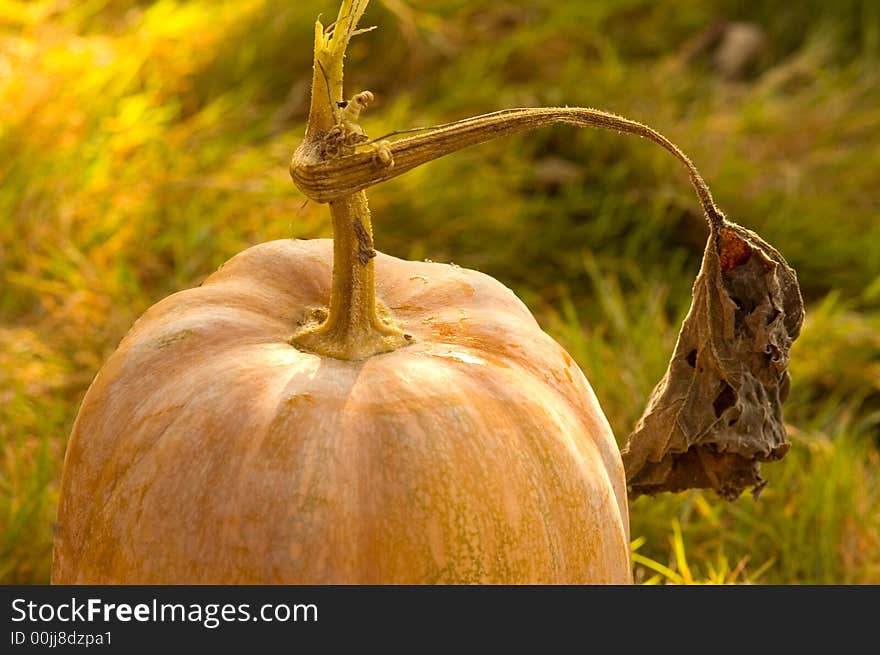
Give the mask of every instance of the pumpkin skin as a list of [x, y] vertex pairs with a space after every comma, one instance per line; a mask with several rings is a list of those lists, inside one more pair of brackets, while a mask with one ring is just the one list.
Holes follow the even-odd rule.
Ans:
[[153, 306], [138, 320], [92, 382], [75, 421], [64, 464], [52, 574], [55, 584], [304, 584], [631, 583], [628, 514], [623, 465], [612, 431], [585, 377], [563, 348], [541, 329], [524, 304], [505, 286], [485, 274], [450, 265], [405, 261], [379, 253], [375, 260], [378, 297], [414, 338], [409, 346], [359, 361], [342, 361], [301, 351], [287, 342], [308, 308], [325, 304], [331, 283], [331, 240], [277, 240], [250, 248], [227, 262], [199, 287], [174, 294]]

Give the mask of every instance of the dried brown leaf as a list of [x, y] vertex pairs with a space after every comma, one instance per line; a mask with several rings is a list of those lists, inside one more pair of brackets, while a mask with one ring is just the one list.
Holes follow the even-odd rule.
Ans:
[[791, 345], [798, 335], [805, 315], [795, 272], [778, 252], [755, 233], [725, 219], [712, 224], [700, 271], [694, 285], [692, 306], [683, 323], [668, 370], [654, 390], [647, 407], [622, 452], [631, 496], [696, 488], [710, 488], [729, 501], [738, 497], [746, 487], [753, 487], [756, 498], [765, 483], [759, 473], [759, 463], [779, 459], [789, 450], [781, 409], [789, 388], [788, 365]]

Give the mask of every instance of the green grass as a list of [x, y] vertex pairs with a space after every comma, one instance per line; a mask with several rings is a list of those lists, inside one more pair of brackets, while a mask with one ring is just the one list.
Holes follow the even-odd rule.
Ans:
[[[446, 121], [509, 106], [570, 104], [602, 108], [648, 123], [670, 137], [694, 159], [729, 217], [760, 232], [797, 269], [808, 304], [805, 328], [792, 353], [793, 388], [784, 410], [793, 446], [785, 459], [762, 468], [769, 484], [757, 502], [746, 496], [731, 504], [700, 492], [636, 499], [630, 509], [636, 580], [655, 583], [880, 583], [880, 32], [876, 3], [868, 0], [800, 5], [687, 0], [669, 8], [642, 0], [600, 3], [374, 2], [363, 21], [381, 28], [355, 40], [347, 60], [347, 89], [372, 89], [378, 99], [362, 121], [369, 134]], [[276, 238], [330, 236], [326, 208], [307, 202], [288, 180], [287, 161], [303, 133], [311, 68], [311, 21], [336, 13], [330, 2], [92, 0], [76, 3], [0, 1], [0, 431], [0, 583], [48, 581], [52, 529], [65, 444], [79, 403], [94, 374], [141, 312], [164, 296], [197, 284], [226, 259], [250, 245]], [[559, 127], [487, 144], [426, 165], [370, 192], [378, 248], [401, 257], [447, 261], [488, 272], [513, 288], [584, 368], [620, 440], [624, 440], [667, 364], [707, 233], [685, 175], [668, 155], [641, 139]], [[741, 80], [724, 80], [713, 70], [711, 52], [693, 50], [699, 36], [720, 20], [749, 20], [765, 30], [767, 45]]]

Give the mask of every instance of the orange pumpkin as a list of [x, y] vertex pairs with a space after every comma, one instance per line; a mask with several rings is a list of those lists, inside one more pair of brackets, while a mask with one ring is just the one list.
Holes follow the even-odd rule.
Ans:
[[[147, 311], [102, 368], [87, 393], [74, 426], [64, 464], [52, 574], [53, 583], [288, 583], [627, 583], [631, 581], [626, 484], [621, 456], [606, 419], [581, 371], [508, 288], [484, 274], [449, 265], [404, 261], [375, 252], [366, 194], [360, 189], [333, 193], [337, 174], [310, 176], [321, 189], [319, 201], [330, 203], [334, 240], [283, 240], [252, 247], [229, 261], [199, 287], [170, 296]], [[372, 96], [368, 91], [342, 103], [342, 59], [367, 2], [344, 1], [332, 29], [316, 24], [312, 102], [306, 138], [294, 157], [294, 180], [314, 163], [339, 162], [367, 139], [355, 121]], [[367, 163], [381, 172], [394, 167], [389, 151], [380, 149]]]
[[329, 240], [281, 240], [252, 247], [230, 260], [199, 287], [174, 294], [147, 311], [108, 360], [87, 393], [74, 427], [65, 460], [53, 573], [53, 583], [287, 583], [630, 583], [626, 486], [620, 454], [608, 424], [582, 372], [508, 288], [484, 274], [451, 265], [406, 261], [379, 253], [375, 259], [378, 300], [406, 325], [410, 345], [352, 362], [313, 354], [288, 343], [294, 325], [330, 295], [332, 246]]

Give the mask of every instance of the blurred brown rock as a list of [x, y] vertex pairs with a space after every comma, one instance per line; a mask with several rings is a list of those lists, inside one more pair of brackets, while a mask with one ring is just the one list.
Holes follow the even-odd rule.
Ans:
[[765, 35], [762, 29], [755, 24], [742, 22], [733, 22], [726, 25], [713, 57], [713, 62], [718, 72], [727, 79], [734, 79], [741, 78], [748, 69], [757, 59], [765, 43]]
[[766, 43], [765, 32], [754, 23], [719, 20], [714, 22], [687, 42], [681, 49], [681, 61], [688, 65], [705, 58], [720, 76], [728, 80], [741, 79], [757, 61]]

